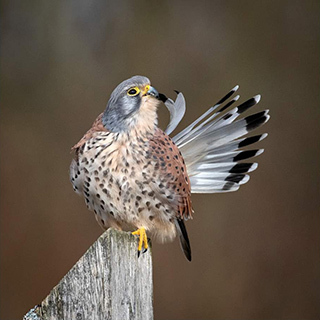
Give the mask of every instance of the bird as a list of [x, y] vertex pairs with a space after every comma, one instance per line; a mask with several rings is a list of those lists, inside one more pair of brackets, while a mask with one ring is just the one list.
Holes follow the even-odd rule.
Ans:
[[[138, 238], [138, 256], [147, 250], [149, 238], [162, 243], [172, 241], [178, 236], [186, 258], [191, 262], [191, 248], [185, 222], [193, 217], [194, 212], [191, 199], [191, 193], [215, 193], [237, 191], [240, 186], [249, 180], [249, 173], [257, 169], [257, 163], [251, 159], [261, 154], [264, 149], [249, 149], [245, 148], [266, 138], [267, 133], [249, 136], [250, 132], [266, 123], [270, 117], [267, 109], [241, 118], [244, 112], [253, 107], [261, 100], [259, 94], [237, 106], [231, 106], [239, 100], [239, 95], [232, 97], [238, 89], [238, 85], [187, 127], [172, 137], [169, 136], [176, 128], [185, 114], [186, 106], [184, 95], [176, 90], [177, 96], [175, 101], [155, 89], [147, 77], [138, 75], [121, 82], [113, 91], [104, 111], [97, 117], [92, 126], [72, 148], [74, 155], [70, 168], [70, 178], [74, 191], [84, 197], [87, 208], [94, 212], [96, 220], [104, 230], [111, 228], [130, 232]], [[157, 109], [163, 103], [170, 112], [170, 121], [165, 131], [158, 127]]]

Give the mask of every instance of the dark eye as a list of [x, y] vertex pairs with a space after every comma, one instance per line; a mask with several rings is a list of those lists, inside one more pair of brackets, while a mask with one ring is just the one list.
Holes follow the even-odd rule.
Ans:
[[135, 96], [139, 94], [140, 90], [138, 87], [133, 87], [135, 88], [130, 88], [127, 92], [128, 95], [131, 96]]

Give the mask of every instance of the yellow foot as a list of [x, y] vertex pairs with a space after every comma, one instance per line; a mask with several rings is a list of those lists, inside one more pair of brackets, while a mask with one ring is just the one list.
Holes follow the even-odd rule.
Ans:
[[131, 233], [134, 235], [138, 235], [139, 237], [138, 254], [138, 258], [140, 255], [140, 253], [142, 249], [142, 246], [144, 246], [144, 253], [148, 248], [148, 241], [146, 231], [144, 227], [142, 227], [137, 230]]

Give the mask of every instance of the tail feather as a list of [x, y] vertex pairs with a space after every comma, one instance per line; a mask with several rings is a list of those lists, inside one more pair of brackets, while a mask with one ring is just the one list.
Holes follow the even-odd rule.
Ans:
[[[179, 133], [172, 138], [172, 139], [176, 144], [180, 143], [181, 144], [182, 143], [181, 139], [185, 140], [189, 137], [189, 133], [191, 133], [195, 132], [201, 128], [204, 125], [211, 120], [216, 116], [221, 113], [221, 109], [215, 113], [213, 113], [216, 109], [230, 97], [238, 90], [239, 86], [237, 85], [224, 97], [218, 102], [192, 123], [187, 127]], [[197, 129], [195, 126], [208, 116], [210, 116], [208, 115], [212, 114], [212, 117], [210, 117], [201, 124], [200, 124]], [[233, 98], [234, 102], [235, 102], [237, 97]]]
[[235, 86], [228, 94], [190, 125], [173, 138], [184, 158], [190, 179], [192, 192], [199, 193], [228, 192], [237, 190], [241, 184], [246, 183], [249, 179], [248, 173], [254, 171], [257, 167], [257, 163], [243, 163], [239, 161], [252, 158], [261, 154], [264, 149], [248, 150], [244, 150], [241, 148], [251, 145], [264, 139], [268, 134], [261, 134], [249, 137], [242, 137], [261, 126], [269, 120], [268, 110], [262, 111], [246, 117], [238, 119], [240, 115], [257, 104], [260, 100], [261, 96], [257, 95], [236, 107], [229, 109], [239, 99], [238, 95], [229, 100], [239, 87]]
[[213, 125], [205, 131], [203, 131], [194, 137], [190, 140], [185, 141], [180, 145], [178, 142], [177, 144], [182, 153], [187, 151], [192, 149], [193, 154], [196, 148], [197, 148], [207, 152], [219, 146], [224, 145], [232, 141], [245, 135], [266, 122], [267, 122], [270, 116], [268, 114], [268, 110], [261, 112], [222, 126], [216, 127]]
[[256, 136], [248, 137], [231, 141], [228, 143], [215, 147], [214, 147], [210, 150], [210, 154], [217, 154], [229, 152], [231, 150], [237, 150], [243, 147], [248, 146], [264, 139], [267, 137], [267, 134], [261, 134]]
[[181, 247], [186, 257], [190, 262], [191, 260], [191, 249], [189, 240], [186, 228], [184, 222], [184, 220], [177, 218], [176, 221], [176, 226], [179, 236]]

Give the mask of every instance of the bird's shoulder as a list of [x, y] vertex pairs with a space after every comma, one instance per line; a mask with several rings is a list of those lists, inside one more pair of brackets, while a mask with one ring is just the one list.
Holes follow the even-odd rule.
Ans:
[[102, 122], [102, 118], [103, 114], [102, 112], [95, 120], [90, 128], [79, 141], [79, 142], [74, 145], [71, 149], [72, 151], [80, 148], [89, 140], [97, 135], [97, 133], [102, 132], [108, 132], [108, 131], [104, 126]]

